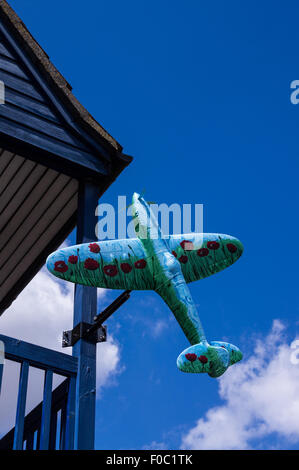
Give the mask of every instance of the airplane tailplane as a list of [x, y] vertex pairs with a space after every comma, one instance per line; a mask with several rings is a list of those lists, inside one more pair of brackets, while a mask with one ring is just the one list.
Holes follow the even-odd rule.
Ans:
[[222, 375], [227, 369], [230, 366], [242, 359], [242, 353], [237, 347], [229, 343], [214, 341], [210, 344], [204, 341], [193, 345], [184, 350], [179, 356], [177, 360], [177, 366], [181, 371], [191, 373], [201, 373], [205, 372], [212, 377], [216, 378]]

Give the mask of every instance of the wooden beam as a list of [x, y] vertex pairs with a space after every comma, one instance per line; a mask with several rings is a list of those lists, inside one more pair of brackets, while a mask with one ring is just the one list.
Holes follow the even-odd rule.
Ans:
[[[67, 155], [63, 152], [57, 154], [54, 148], [51, 150], [45, 148], [41, 146], [36, 142], [35, 143], [29, 139], [24, 139], [22, 135], [18, 135], [18, 131], [11, 133], [4, 129], [2, 131], [1, 125], [2, 119], [0, 115], [0, 146], [13, 153], [15, 153], [36, 162], [41, 164], [48, 168], [51, 168], [57, 171], [75, 178], [79, 179], [83, 177], [89, 177], [100, 184], [108, 178], [108, 182], [111, 177], [109, 174], [107, 177], [107, 170], [110, 174], [110, 165], [99, 160], [96, 164], [97, 168], [95, 166], [91, 161], [84, 158], [84, 153], [82, 153], [82, 157], [80, 158], [81, 153], [78, 149], [76, 160], [68, 159]], [[105, 166], [105, 170], [101, 170], [98, 166], [99, 165]], [[6, 121], [5, 127], [10, 121]], [[122, 171], [124, 166], [119, 170]]]
[[[95, 427], [96, 376], [96, 344], [82, 338], [75, 345], [73, 349], [73, 355], [78, 358], [78, 371], [76, 389], [76, 407], [75, 430], [75, 449], [94, 449]], [[88, 182], [84, 182], [79, 185], [78, 206], [77, 239], [77, 244], [82, 243], [87, 243], [95, 239], [95, 228], [97, 220], [95, 214], [95, 210], [98, 203], [99, 193], [99, 188], [93, 184]], [[97, 310], [97, 292], [96, 288], [79, 285], [75, 285], [74, 312], [74, 327], [81, 322], [92, 323]]]
[[6, 360], [7, 359], [19, 362], [27, 361], [30, 366], [45, 370], [51, 368], [56, 373], [65, 376], [72, 376], [76, 374], [77, 370], [77, 359], [67, 354], [59, 352], [22, 341], [0, 334], [0, 340], [4, 343]]

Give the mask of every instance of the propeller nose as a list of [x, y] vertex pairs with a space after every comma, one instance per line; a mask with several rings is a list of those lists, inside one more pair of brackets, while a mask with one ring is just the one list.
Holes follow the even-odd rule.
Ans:
[[46, 262], [46, 266], [48, 270], [48, 271], [52, 272], [54, 265], [54, 253], [51, 253], [47, 258]]

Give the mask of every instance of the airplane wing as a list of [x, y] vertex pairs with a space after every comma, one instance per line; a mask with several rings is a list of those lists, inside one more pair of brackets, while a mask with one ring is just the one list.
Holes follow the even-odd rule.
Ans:
[[238, 259], [241, 254], [243, 249], [239, 241], [227, 235], [221, 234], [200, 234], [193, 233], [189, 234], [183, 234], [171, 235], [168, 240], [170, 251], [177, 258], [181, 265], [182, 272], [187, 283], [202, 279], [220, 271], [226, 268]]
[[58, 250], [47, 258], [47, 267], [51, 273], [60, 278], [74, 283], [78, 283], [89, 286], [113, 289], [138, 290], [146, 290], [153, 289], [152, 260], [146, 253], [141, 242], [137, 239], [122, 239], [118, 240], [112, 240], [76, 245]]

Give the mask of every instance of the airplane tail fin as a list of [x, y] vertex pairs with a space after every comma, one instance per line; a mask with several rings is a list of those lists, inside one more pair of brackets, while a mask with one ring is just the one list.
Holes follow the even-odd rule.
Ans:
[[191, 346], [184, 350], [179, 356], [177, 360], [177, 366], [181, 371], [191, 373], [201, 373], [205, 372], [212, 377], [220, 377], [227, 369], [227, 368], [242, 359], [242, 353], [237, 347], [229, 343], [217, 341], [214, 341], [209, 344], [208, 342], [202, 342]]

